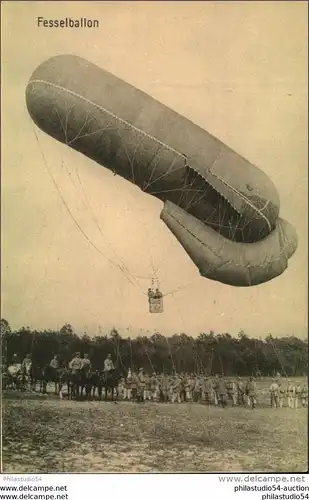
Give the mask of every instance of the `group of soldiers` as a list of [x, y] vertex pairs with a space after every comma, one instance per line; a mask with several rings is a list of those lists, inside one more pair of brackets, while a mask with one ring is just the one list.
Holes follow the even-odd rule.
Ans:
[[[256, 408], [258, 396], [257, 383], [252, 376], [246, 381], [238, 377], [234, 379], [224, 377], [220, 375], [213, 377], [191, 374], [176, 374], [172, 375], [152, 373], [149, 377], [142, 368], [137, 372], [129, 372], [127, 377], [122, 379], [118, 388], [119, 397], [124, 400], [151, 401], [176, 403], [193, 402], [224, 407], [228, 405]], [[308, 384], [299, 384], [293, 385], [290, 380], [283, 384], [279, 379], [273, 379], [271, 386], [269, 387], [270, 401], [272, 407], [276, 408], [287, 406], [294, 409], [308, 406]]]
[[[193, 402], [224, 407], [228, 405], [247, 407], [254, 409], [257, 405], [258, 393], [256, 380], [252, 376], [245, 381], [239, 377], [235, 378], [226, 378], [219, 374], [214, 377], [196, 374], [159, 374], [155, 373], [147, 374], [141, 367], [138, 371], [128, 370], [127, 376], [120, 378], [117, 390], [118, 398], [125, 401], [149, 401], [171, 403]], [[279, 377], [273, 379], [270, 387], [265, 391], [269, 392], [271, 408], [281, 408], [285, 406], [295, 409], [308, 406], [308, 384], [293, 383], [287, 379], [283, 380]], [[82, 357], [80, 352], [76, 352], [68, 365], [70, 372], [74, 374], [83, 370], [84, 374], [91, 373], [92, 369], [92, 364], [87, 352]], [[32, 362], [31, 355], [27, 354], [21, 364], [15, 353], [10, 366], [11, 372], [25, 374], [30, 373]], [[104, 373], [116, 370], [110, 353], [104, 361]], [[55, 354], [48, 365], [55, 370], [60, 368], [60, 358]]]

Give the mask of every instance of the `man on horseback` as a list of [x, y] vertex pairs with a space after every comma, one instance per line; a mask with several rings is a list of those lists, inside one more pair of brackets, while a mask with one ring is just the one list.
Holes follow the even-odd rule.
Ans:
[[84, 387], [86, 391], [86, 396], [89, 398], [91, 395], [91, 391], [93, 384], [91, 368], [92, 370], [92, 364], [90, 359], [88, 353], [84, 353], [82, 360], [81, 385], [81, 397], [82, 395]]
[[112, 401], [114, 398], [114, 393], [118, 386], [121, 378], [116, 370], [116, 368], [114, 365], [110, 352], [104, 362], [104, 368], [103, 370], [104, 374], [103, 381], [103, 385], [105, 389], [105, 400], [107, 400], [107, 397], [108, 391], [112, 391], [111, 392]]
[[31, 369], [32, 365], [32, 363], [31, 354], [27, 353], [22, 363], [22, 370], [26, 372], [27, 373], [29, 373]]
[[81, 372], [83, 368], [83, 362], [81, 358], [80, 352], [76, 352], [75, 355], [69, 363], [70, 377], [70, 387], [71, 391], [68, 392], [70, 392], [69, 397], [75, 395], [75, 397], [79, 397], [79, 387], [81, 384]]
[[111, 354], [109, 353], [107, 356], [107, 357], [104, 362], [104, 371], [106, 375], [109, 375], [111, 370], [115, 370], [114, 363], [113, 363]]
[[61, 369], [59, 357], [58, 355], [54, 355], [50, 362], [47, 366], [43, 368], [42, 373], [43, 376], [41, 386], [42, 393], [46, 393], [48, 383], [52, 381], [55, 385], [54, 392], [55, 395], [59, 395], [61, 388], [62, 384], [61, 377]]
[[88, 353], [84, 353], [84, 355], [82, 359], [82, 368], [84, 371], [85, 375], [90, 373], [91, 371], [92, 366], [91, 361], [89, 358], [89, 357]]
[[80, 352], [76, 352], [75, 355], [69, 363], [69, 368], [72, 372], [77, 372], [81, 370], [83, 365], [81, 357]]
[[49, 366], [55, 370], [58, 370], [60, 366], [59, 357], [58, 355], [54, 355], [51, 361], [50, 362]]

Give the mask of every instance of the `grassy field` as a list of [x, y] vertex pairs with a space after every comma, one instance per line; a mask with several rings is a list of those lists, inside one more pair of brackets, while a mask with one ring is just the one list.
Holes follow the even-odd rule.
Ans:
[[267, 381], [260, 384], [258, 408], [254, 410], [230, 407], [225, 409], [189, 403], [178, 405], [150, 403], [143, 404], [102, 402], [78, 402], [27, 394], [4, 394], [3, 403], [3, 472], [28, 473], [67, 472], [240, 472], [303, 472], [307, 470], [307, 409], [303, 408], [296, 410], [285, 408], [274, 410], [268, 406]]

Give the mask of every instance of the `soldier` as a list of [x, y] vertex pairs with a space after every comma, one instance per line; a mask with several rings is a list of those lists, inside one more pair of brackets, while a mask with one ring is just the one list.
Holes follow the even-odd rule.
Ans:
[[308, 387], [307, 383], [304, 383], [302, 388], [301, 390], [301, 394], [302, 406], [307, 408], [308, 406]]
[[220, 378], [218, 374], [217, 374], [213, 382], [214, 400], [214, 404], [217, 406], [219, 403], [219, 388]]
[[237, 403], [236, 392], [236, 386], [235, 381], [234, 383], [232, 379], [229, 379], [227, 382], [227, 392], [228, 400], [232, 402], [232, 403], [234, 407]]
[[217, 385], [218, 399], [218, 405], [222, 407], [223, 408], [225, 408], [227, 404], [227, 395], [226, 384], [224, 378], [220, 375], [218, 379]]
[[301, 396], [302, 390], [299, 382], [298, 382], [295, 388], [295, 397], [294, 402], [295, 400], [294, 407], [296, 409], [298, 409], [300, 407], [301, 403]]
[[56, 370], [60, 367], [59, 357], [58, 355], [54, 355], [52, 359], [49, 364], [50, 367]]
[[172, 378], [170, 388], [170, 398], [172, 403], [179, 403], [181, 402], [180, 395], [180, 386], [181, 382], [180, 378], [176, 373]]
[[147, 401], [151, 400], [151, 378], [146, 372], [145, 377], [145, 382], [144, 397], [145, 401]]
[[185, 373], [183, 381], [184, 385], [185, 401], [188, 402], [191, 400], [191, 386], [190, 381], [189, 374]]
[[159, 383], [155, 372], [153, 372], [151, 377], [150, 380], [150, 386], [151, 400], [157, 402], [159, 399]]
[[271, 407], [274, 408], [272, 407], [278, 408], [279, 406], [279, 399], [280, 389], [279, 384], [278, 384], [276, 379], [273, 378], [272, 384], [271, 385], [269, 389], [270, 393]]
[[283, 408], [285, 399], [287, 396], [287, 389], [283, 382], [279, 382], [279, 402], [280, 408]]
[[128, 374], [125, 380], [124, 385], [123, 398], [129, 400], [131, 399], [131, 392], [132, 394], [131, 384], [132, 376], [131, 371], [129, 368]]
[[123, 400], [124, 399], [125, 383], [125, 378], [123, 377], [120, 378], [119, 384], [116, 390], [117, 390], [117, 397], [118, 397]]
[[226, 383], [227, 393], [228, 402], [229, 401], [233, 401], [233, 383], [231, 379], [228, 379]]
[[202, 379], [198, 376], [197, 375], [194, 382], [193, 391], [193, 401], [195, 402], [199, 402], [201, 401], [202, 385]]
[[243, 406], [244, 407], [246, 406], [245, 397], [245, 388], [244, 383], [241, 379], [240, 377], [237, 377], [236, 387], [237, 389], [237, 402], [239, 406]]
[[84, 353], [84, 355], [82, 359], [82, 368], [84, 371], [86, 377], [88, 378], [90, 374], [92, 366], [91, 361], [90, 361], [88, 353]]
[[290, 380], [288, 380], [287, 396], [288, 402], [288, 407], [290, 408], [294, 408], [295, 394], [295, 388], [293, 384], [292, 384]]
[[132, 400], [136, 402], [138, 390], [138, 377], [136, 373], [137, 372], [132, 372], [131, 381], [130, 380], [131, 392]]
[[31, 354], [26, 354], [26, 355], [21, 365], [22, 372], [24, 377], [28, 380], [31, 374], [32, 363]]
[[203, 399], [204, 399], [206, 404], [209, 405], [210, 405], [212, 400], [212, 396], [213, 390], [212, 383], [211, 379], [207, 376], [204, 378], [203, 391]]
[[139, 371], [137, 378], [138, 378], [138, 401], [140, 402], [144, 402], [145, 400], [145, 399], [146, 379], [144, 373], [143, 368], [140, 368]]
[[248, 381], [246, 387], [246, 393], [248, 397], [248, 404], [253, 410], [256, 406], [256, 384], [252, 376], [251, 376]]
[[160, 383], [161, 395], [161, 401], [162, 399], [164, 403], [167, 403], [168, 401], [169, 381], [169, 378], [167, 374], [163, 373], [161, 379]]
[[198, 376], [197, 374], [191, 373], [189, 379], [190, 390], [191, 400], [193, 403], [194, 399], [194, 390]]
[[175, 387], [176, 393], [176, 402], [180, 403], [178, 404], [182, 403], [183, 389], [183, 381], [182, 376], [177, 374], [176, 379]]
[[80, 356], [80, 352], [76, 352], [74, 357], [72, 359], [69, 364], [69, 368], [71, 371], [71, 372], [75, 374], [76, 373], [82, 369], [83, 364], [82, 360]]
[[110, 372], [110, 371], [115, 369], [111, 354], [109, 353], [107, 357], [104, 362], [104, 371], [105, 373]]
[[231, 393], [233, 406], [237, 406], [237, 386], [236, 384], [232, 379], [231, 384]]

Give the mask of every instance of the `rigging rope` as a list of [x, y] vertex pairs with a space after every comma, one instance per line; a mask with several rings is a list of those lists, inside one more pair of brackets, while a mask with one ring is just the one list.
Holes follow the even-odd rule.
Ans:
[[[76, 226], [81, 233], [88, 242], [103, 258], [108, 260], [108, 262], [120, 270], [125, 276], [132, 285], [136, 287], [138, 282], [134, 283], [129, 276], [127, 276], [123, 268], [102, 252], [98, 246], [94, 244], [80, 225], [74, 216], [72, 212], [68, 206], [64, 198], [54, 177], [48, 165], [44, 154], [40, 146], [39, 140], [35, 130], [33, 129], [38, 146], [43, 158], [44, 164], [47, 171], [66, 209], [73, 221]], [[140, 292], [147, 296], [146, 294], [139, 285]]]

